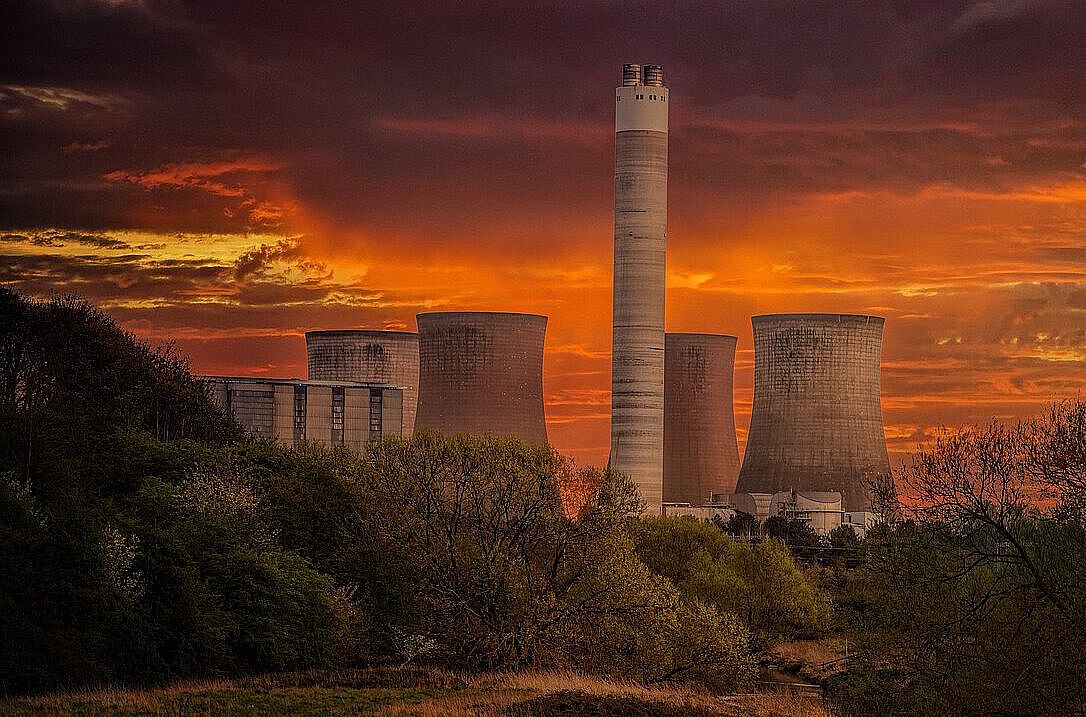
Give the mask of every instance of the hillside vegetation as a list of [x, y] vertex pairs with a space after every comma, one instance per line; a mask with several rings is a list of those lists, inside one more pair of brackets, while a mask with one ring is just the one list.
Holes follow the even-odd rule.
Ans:
[[[922, 451], [894, 483], [874, 486], [885, 521], [860, 541], [853, 533], [831, 536], [850, 561], [819, 558], [822, 539], [787, 521], [757, 526], [749, 516], [718, 527], [680, 519], [635, 519], [640, 499], [625, 475], [575, 465], [552, 449], [494, 437], [420, 435], [374, 442], [361, 452], [307, 445], [291, 450], [251, 439], [213, 404], [179, 355], [138, 342], [99, 311], [75, 298], [34, 302], [0, 288], [0, 688], [0, 711], [155, 714], [284, 712], [430, 714], [750, 714], [920, 715], [1086, 715], [1086, 403], [1064, 402], [1036, 421], [961, 431]], [[744, 697], [770, 678], [794, 682], [796, 673], [821, 682], [828, 704]], [[562, 497], [572, 485], [580, 500], [574, 517]]]
[[[0, 673], [5, 691], [36, 691], [104, 684], [145, 684], [313, 668], [413, 663], [469, 669], [568, 668], [659, 683], [688, 683], [719, 692], [750, 688], [757, 670], [744, 621], [708, 602], [688, 597], [637, 557], [627, 517], [639, 507], [636, 491], [623, 475], [576, 467], [551, 449], [499, 438], [428, 436], [376, 442], [361, 453], [306, 445], [294, 451], [248, 439], [212, 403], [179, 357], [136, 341], [93, 307], [69, 298], [37, 303], [0, 291], [0, 570]], [[596, 486], [596, 493], [575, 520], [564, 512], [559, 487], [565, 482]]]

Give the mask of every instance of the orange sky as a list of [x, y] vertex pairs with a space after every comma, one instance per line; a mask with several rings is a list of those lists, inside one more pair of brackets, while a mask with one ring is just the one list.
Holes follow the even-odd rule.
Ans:
[[[899, 459], [945, 427], [1032, 414], [1049, 399], [1079, 396], [1086, 383], [1086, 154], [1083, 17], [1073, 2], [897, 2], [856, 5], [814, 2], [804, 12], [787, 3], [692, 4], [657, 16], [653, 33], [629, 39], [636, 20], [613, 8], [534, 9], [499, 25], [481, 7], [434, 10], [397, 2], [371, 15], [316, 4], [311, 14], [285, 17], [207, 3], [86, 3], [78, 9], [27, 7], [14, 27], [0, 86], [0, 281], [35, 296], [72, 292], [88, 296], [140, 336], [177, 343], [201, 373], [305, 376], [304, 330], [320, 328], [413, 328], [421, 310], [480, 309], [538, 312], [549, 316], [544, 381], [550, 438], [560, 449], [588, 463], [605, 461], [608, 441], [612, 199], [612, 91], [624, 61], [660, 62], [672, 96], [667, 329], [737, 334], [736, 410], [741, 448], [752, 402], [751, 314], [806, 311], [885, 315], [883, 403], [890, 454]], [[80, 45], [40, 45], [51, 27], [77, 31]], [[156, 47], [153, 59], [129, 50]]]

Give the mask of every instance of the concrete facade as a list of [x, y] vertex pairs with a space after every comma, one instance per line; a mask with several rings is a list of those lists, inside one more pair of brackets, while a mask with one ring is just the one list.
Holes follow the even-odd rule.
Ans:
[[629, 475], [637, 486], [649, 513], [659, 513], [663, 499], [665, 258], [667, 215], [668, 129], [668, 95], [659, 66], [626, 65], [623, 74], [623, 85], [616, 89], [615, 138], [615, 187], [612, 387], [610, 467]]
[[547, 317], [531, 314], [488, 312], [435, 312], [418, 314], [420, 372], [416, 431], [431, 430], [450, 435], [462, 433], [514, 436], [528, 443], [543, 444], [547, 442], [542, 386], [542, 366]]
[[254, 437], [276, 441], [290, 448], [303, 441], [335, 445], [344, 445], [357, 450], [370, 441], [381, 437], [402, 435], [403, 391], [390, 385], [233, 377], [202, 377], [212, 398], [219, 406], [232, 413], [237, 421]]
[[418, 334], [409, 332], [370, 330], [324, 330], [305, 332], [309, 380], [390, 384], [401, 388], [403, 392], [403, 435], [408, 438], [413, 434], [418, 391], [419, 367]]
[[736, 338], [732, 336], [705, 334], [669, 333], [665, 335], [664, 448], [663, 501], [671, 503], [688, 503], [696, 506], [705, 503], [713, 493], [734, 493], [740, 468], [733, 409], [733, 379]]
[[755, 364], [754, 401], [744, 460], [736, 490], [740, 493], [776, 493], [784, 490], [841, 492], [845, 511], [867, 511], [870, 502], [864, 485], [871, 479], [889, 472], [880, 399], [880, 370], [883, 317], [828, 314], [784, 314], [753, 317]]
[[845, 514], [842, 507], [842, 495], [835, 491], [785, 491], [773, 495], [773, 503], [775, 507], [774, 515], [780, 516], [788, 520], [798, 520], [807, 524], [819, 535], [826, 535], [841, 524]]

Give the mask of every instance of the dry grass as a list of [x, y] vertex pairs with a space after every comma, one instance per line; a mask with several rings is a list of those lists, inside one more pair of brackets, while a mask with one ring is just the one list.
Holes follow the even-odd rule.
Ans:
[[68, 714], [76, 704], [91, 704], [109, 711], [126, 711], [153, 710], [168, 698], [194, 693], [218, 691], [231, 689], [236, 685], [228, 681], [185, 681], [164, 687], [149, 689], [129, 689], [112, 687], [89, 690], [79, 690], [4, 701], [0, 702], [0, 714], [18, 714], [23, 707], [39, 714]]
[[[0, 715], [115, 715], [221, 715], [288, 714], [333, 715], [343, 714], [406, 715], [421, 717], [495, 717], [508, 714], [515, 705], [555, 695], [547, 704], [591, 704], [596, 711], [585, 714], [610, 714], [608, 704], [640, 704], [637, 714], [652, 715], [655, 708], [670, 714], [715, 715], [722, 717], [832, 717], [817, 695], [766, 693], [720, 697], [688, 688], [644, 685], [633, 681], [597, 677], [570, 672], [540, 672], [490, 673], [469, 677], [441, 671], [418, 670], [377, 672], [357, 671], [296, 673], [227, 681], [184, 682], [162, 688], [142, 690], [106, 689], [0, 701]], [[561, 709], [553, 714], [579, 714]]]
[[814, 665], [818, 665], [837, 659], [843, 655], [843, 648], [839, 640], [801, 640], [790, 642], [781, 643], [770, 649], [770, 654], [784, 661]]
[[419, 717], [495, 717], [508, 714], [509, 708], [530, 698], [564, 692], [573, 692], [596, 697], [633, 698], [645, 703], [684, 710], [692, 714], [718, 715], [722, 717], [834, 717], [817, 694], [793, 692], [770, 692], [721, 697], [685, 687], [649, 686], [635, 681], [607, 678], [566, 671], [555, 672], [525, 671], [512, 673], [491, 673], [478, 676], [470, 680], [474, 693], [449, 695], [411, 705], [397, 705], [388, 708], [383, 714]]
[[773, 647], [768, 653], [785, 671], [794, 673], [809, 681], [821, 682], [843, 669], [844, 663], [837, 660], [844, 656], [844, 647], [841, 640], [809, 640], [781, 643]]
[[747, 717], [834, 717], [834, 714], [817, 694], [801, 692], [786, 691], [782, 692], [768, 692], [737, 696], [725, 699], [733, 704], [736, 711], [725, 714]]

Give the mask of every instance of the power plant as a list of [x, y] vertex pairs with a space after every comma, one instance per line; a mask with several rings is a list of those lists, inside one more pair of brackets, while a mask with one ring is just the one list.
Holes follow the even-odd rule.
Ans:
[[755, 351], [754, 402], [744, 459], [736, 491], [742, 493], [775, 493], [788, 490], [841, 492], [844, 511], [870, 510], [865, 482], [889, 472], [880, 399], [880, 363], [884, 318], [874, 316], [830, 314], [780, 314], [752, 317]]
[[415, 431], [431, 430], [449, 435], [463, 433], [514, 436], [528, 443], [543, 444], [547, 442], [542, 389], [543, 349], [548, 317], [532, 314], [492, 312], [434, 312], [418, 314], [419, 342], [419, 388]]
[[[880, 362], [884, 319], [867, 315], [796, 313], [752, 317], [755, 360], [753, 408], [744, 458], [740, 467], [733, 407], [733, 378], [737, 339], [724, 334], [665, 333], [665, 268], [668, 192], [669, 93], [658, 65], [626, 64], [615, 92], [615, 133], [610, 467], [632, 478], [649, 514], [672, 513], [721, 519], [729, 511], [803, 519], [825, 531], [838, 523], [865, 529], [872, 519], [865, 485], [889, 472], [880, 399]], [[356, 446], [380, 436], [411, 436], [417, 431], [506, 435], [537, 445], [548, 443], [542, 388], [543, 354], [548, 318], [537, 314], [465, 311], [419, 313], [418, 333], [372, 330], [319, 330], [305, 333], [309, 380], [211, 379], [215, 397], [255, 434], [293, 444], [304, 439]]]
[[713, 494], [732, 493], [735, 489], [740, 467], [733, 408], [733, 380], [736, 337], [723, 335], [680, 333], [667, 333], [665, 337], [664, 449], [663, 502], [698, 505]]
[[663, 499], [665, 258], [667, 218], [668, 132], [669, 95], [660, 66], [628, 64], [623, 67], [622, 85], [616, 89], [615, 134], [614, 261], [612, 347], [610, 467], [629, 475], [638, 488], [649, 512], [658, 512]]
[[343, 381], [388, 384], [400, 387], [403, 392], [403, 437], [410, 437], [414, 430], [419, 374], [418, 334], [409, 332], [374, 330], [321, 330], [305, 332], [308, 379], [319, 381]]

